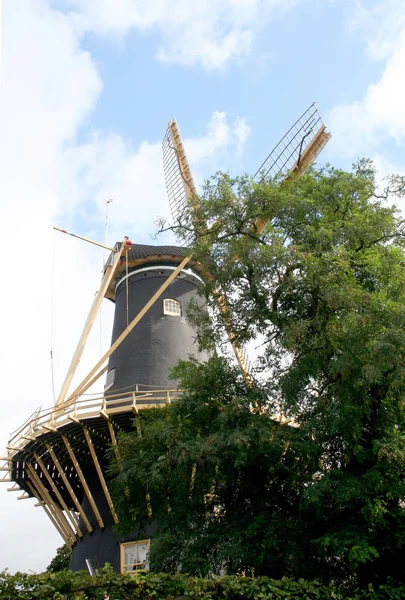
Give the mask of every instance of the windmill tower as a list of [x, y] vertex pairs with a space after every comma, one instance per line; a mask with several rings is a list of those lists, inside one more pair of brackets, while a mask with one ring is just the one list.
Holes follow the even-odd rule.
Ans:
[[[114, 532], [114, 525], [119, 522], [108, 487], [106, 451], [117, 446], [117, 432], [131, 430], [134, 416], [152, 407], [161, 406], [176, 400], [181, 393], [168, 379], [168, 368], [191, 353], [201, 359], [194, 345], [195, 332], [187, 322], [184, 313], [191, 298], [197, 298], [197, 289], [202, 280], [203, 268], [187, 253], [187, 239], [181, 238], [179, 246], [154, 246], [134, 244], [126, 238], [114, 246], [105, 266], [103, 280], [95, 297], [56, 403], [52, 408], [35, 412], [11, 435], [1, 469], [5, 473], [1, 480], [13, 483], [9, 491], [20, 491], [20, 498], [35, 498], [38, 506], [42, 507], [65, 542], [73, 550], [71, 566], [74, 570], [89, 568], [109, 562], [118, 572], [147, 567], [147, 552], [156, 527], [151, 513], [147, 532], [141, 532], [135, 521], [133, 533], [123, 539]], [[269, 177], [286, 178], [300, 175], [315, 158], [330, 138], [316, 108], [313, 104], [294, 124], [260, 167], [254, 178]], [[171, 121], [163, 141], [163, 159], [166, 184], [174, 222], [185, 215], [193, 231], [193, 210], [199, 201], [176, 122]], [[116, 303], [111, 346], [74, 390], [68, 391], [104, 296]], [[250, 379], [248, 365], [244, 353], [233, 338], [231, 322], [228, 330], [236, 358], [248, 383]], [[87, 391], [106, 373], [104, 393], [89, 395]], [[226, 299], [219, 293], [219, 309], [226, 312]], [[267, 224], [257, 222], [255, 227], [261, 232]]]

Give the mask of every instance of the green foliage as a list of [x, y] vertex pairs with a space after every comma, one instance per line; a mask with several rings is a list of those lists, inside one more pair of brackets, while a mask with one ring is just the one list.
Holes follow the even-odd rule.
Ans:
[[54, 572], [54, 573], [69, 569], [71, 556], [71, 551], [68, 546], [65, 544], [58, 548], [54, 557], [51, 562], [48, 566], [46, 570], [49, 572]]
[[187, 391], [181, 400], [166, 408], [141, 413], [142, 435], [121, 435], [119, 445], [121, 458], [113, 488], [114, 502], [120, 516], [120, 529], [123, 534], [134, 528], [132, 515], [147, 514], [148, 505], [159, 524], [159, 529], [151, 547], [150, 561], [152, 570], [173, 572], [177, 569], [204, 576], [209, 573], [242, 572], [280, 576], [294, 572], [292, 562], [304, 558], [296, 555], [296, 546], [288, 541], [297, 528], [299, 501], [307, 481], [318, 468], [320, 455], [316, 445], [300, 429], [277, 425], [264, 407], [264, 398], [255, 390], [248, 390], [238, 370], [230, 367], [224, 359], [213, 357], [205, 366], [192, 362], [179, 364], [174, 373]]
[[390, 582], [378, 589], [371, 588], [365, 591], [354, 591], [351, 595], [343, 594], [331, 586], [323, 585], [316, 581], [294, 580], [285, 577], [280, 580], [276, 580], [265, 577], [252, 578], [242, 577], [212, 577], [208, 579], [201, 579], [179, 574], [174, 575], [137, 573], [130, 575], [116, 574], [107, 564], [98, 576], [92, 577], [84, 571], [78, 572], [64, 571], [60, 573], [48, 573], [33, 575], [18, 573], [11, 575], [6, 571], [0, 572], [0, 599], [5, 600], [102, 600], [106, 591], [111, 600], [197, 600], [257, 600], [261, 599], [272, 600], [288, 599], [293, 600], [402, 600], [405, 594], [405, 587]]
[[[121, 463], [116, 465], [115, 499], [124, 531], [133, 529], [135, 515], [147, 515], [149, 502], [160, 527], [151, 549], [151, 566], [156, 570], [173, 571], [178, 568], [196, 574], [242, 573], [280, 577], [285, 575], [367, 586], [370, 581], [381, 582], [389, 576], [405, 581], [402, 557], [405, 550], [405, 437], [404, 433], [405, 353], [405, 293], [404, 224], [396, 210], [385, 202], [405, 195], [405, 178], [389, 177], [385, 189], [379, 192], [371, 162], [362, 160], [350, 174], [330, 167], [314, 169], [297, 180], [253, 184], [248, 177], [233, 178], [220, 173], [207, 183], [201, 202], [192, 215], [198, 232], [193, 255], [212, 275], [201, 288], [211, 315], [192, 305], [188, 317], [199, 327], [198, 342], [204, 348], [224, 347], [226, 322], [231, 320], [233, 333], [240, 343], [254, 341], [260, 345], [253, 389], [247, 388], [239, 373], [224, 360], [214, 357], [206, 364], [182, 363], [173, 373], [187, 393], [175, 406], [141, 415], [136, 433], [120, 436]], [[271, 416], [282, 411], [300, 428], [276, 424]], [[219, 290], [227, 296], [227, 312], [220, 312], [215, 308]], [[255, 225], [260, 221], [268, 223], [261, 233]]]

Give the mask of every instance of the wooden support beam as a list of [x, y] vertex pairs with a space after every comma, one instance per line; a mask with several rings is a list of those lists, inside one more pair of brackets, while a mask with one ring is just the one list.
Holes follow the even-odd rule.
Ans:
[[[107, 364], [87, 383], [81, 391], [81, 394], [84, 394], [108, 369], [108, 364]], [[70, 406], [71, 404], [75, 402], [75, 398], [71, 398], [71, 399], [66, 400], [63, 405], [63, 408]], [[68, 418], [77, 423], [81, 422], [73, 415], [67, 414]]]
[[72, 462], [77, 473], [89, 502], [97, 521], [100, 528], [104, 528], [104, 523], [101, 516], [89, 487], [83, 473], [68, 439], [65, 435], [61, 435], [64, 442]]
[[52, 448], [49, 444], [45, 444], [46, 447], [58, 471], [61, 476], [62, 480], [70, 495], [74, 504], [84, 523], [89, 533], [93, 531], [93, 529], [77, 498], [69, 482], [63, 469], [60, 464], [58, 459], [55, 453]]
[[103, 244], [90, 239], [68, 231], [55, 226], [52, 228], [65, 234], [70, 235], [79, 239], [90, 243], [97, 246], [101, 247], [115, 253], [118, 251], [114, 248], [112, 248]]
[[114, 428], [113, 425], [109, 419], [108, 420], [107, 422], [112, 443], [115, 456], [118, 462], [120, 458], [118, 450], [118, 446]]
[[191, 256], [186, 256], [183, 260], [152, 297], [134, 318], [108, 350], [78, 387], [77, 387], [68, 400], [74, 399], [82, 393], [83, 389], [86, 385], [109, 357], [118, 347], [126, 337], [130, 334], [132, 330], [151, 307], [163, 293], [172, 282], [191, 259]]
[[116, 525], [119, 521], [108, 489], [108, 488], [100, 465], [95, 450], [90, 434], [87, 428], [83, 427], [84, 434], [94, 462], [101, 485], [106, 499], [115, 523]]
[[231, 321], [230, 312], [225, 295], [221, 291], [217, 289], [215, 293], [216, 302], [219, 310], [223, 316], [225, 328], [235, 356], [245, 380], [249, 387], [252, 387], [253, 382], [250, 376], [246, 362], [242, 351], [238, 343], [236, 342]]
[[173, 147], [175, 150], [181, 175], [182, 177], [185, 193], [191, 209], [193, 209], [196, 202], [199, 202], [196, 188], [186, 154], [184, 148], [179, 129], [176, 120], [171, 120], [168, 125], [172, 141]]
[[38, 492], [33, 484], [27, 481], [27, 485], [33, 495], [39, 502], [34, 506], [41, 506], [66, 544], [67, 544], [70, 549], [72, 546], [70, 539], [63, 531], [58, 523], [55, 519], [50, 510], [47, 506], [42, 500]]
[[54, 427], [50, 425], [44, 423], [40, 425], [42, 428], [53, 433], [57, 433], [57, 429]]
[[[17, 491], [21, 491], [21, 488], [17, 485], [19, 484], [14, 484], [14, 486], [6, 489], [8, 490], [6, 491], [10, 492]], [[18, 487], [15, 487], [16, 486]]]
[[31, 498], [31, 496], [24, 491], [22, 495], [17, 497], [17, 500], [22, 500]]
[[87, 340], [108, 287], [118, 268], [120, 259], [126, 248], [128, 248], [128, 238], [124, 238], [119, 251], [116, 253], [113, 264], [107, 266], [100, 288], [94, 299], [91, 307], [77, 346], [56, 403], [57, 406], [62, 405], [67, 395], [68, 389], [80, 360]]
[[30, 479], [40, 495], [41, 499], [51, 512], [54, 518], [58, 523], [68, 540], [70, 538], [71, 543], [75, 543], [76, 539], [75, 535], [62, 511], [54, 502], [34, 468], [31, 464], [27, 463], [27, 470], [30, 476]]
[[84, 536], [80, 528], [76, 517], [72, 511], [70, 511], [63, 498], [61, 494], [42, 460], [37, 453], [34, 453], [34, 457], [43, 474], [47, 480], [50, 486], [59, 502], [72, 524], [79, 537]]

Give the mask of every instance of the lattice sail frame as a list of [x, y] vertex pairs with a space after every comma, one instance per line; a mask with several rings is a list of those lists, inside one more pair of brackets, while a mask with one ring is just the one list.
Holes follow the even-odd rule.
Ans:
[[323, 122], [315, 103], [313, 103], [299, 118], [292, 126], [266, 158], [261, 165], [253, 177], [253, 180], [257, 182], [264, 179], [273, 179], [280, 182], [287, 177], [292, 172], [297, 170], [301, 172], [313, 161], [330, 139], [331, 134], [326, 132], [326, 127]]
[[[315, 103], [313, 103], [296, 121], [266, 158], [254, 175], [253, 180], [257, 182], [267, 179], [273, 179], [280, 183], [294, 174], [298, 176], [314, 161], [329, 140], [331, 135], [326, 129]], [[172, 218], [174, 226], [180, 226], [176, 231], [176, 236], [179, 242], [185, 246], [189, 246], [193, 244], [195, 237], [193, 211], [199, 200], [176, 121], [171, 120], [162, 143], [163, 166], [166, 186]], [[231, 341], [232, 346], [237, 360], [247, 381], [251, 381], [250, 373], [251, 367], [246, 351], [237, 344]], [[255, 222], [255, 230], [257, 235], [261, 234], [267, 224], [259, 219]], [[222, 296], [218, 305], [220, 310], [224, 311], [226, 306], [226, 299]]]
[[185, 246], [192, 245], [195, 236], [192, 213], [194, 209], [198, 204], [198, 197], [192, 175], [185, 152], [177, 123], [174, 118], [169, 124], [162, 142], [162, 147], [163, 167], [167, 193], [173, 224], [180, 227], [175, 234], [179, 243]]

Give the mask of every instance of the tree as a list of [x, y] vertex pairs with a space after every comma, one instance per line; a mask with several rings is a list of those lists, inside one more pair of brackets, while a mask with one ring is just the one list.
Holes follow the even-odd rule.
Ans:
[[70, 565], [71, 555], [71, 551], [66, 544], [56, 549], [56, 554], [48, 566], [46, 570], [47, 572], [58, 573], [58, 572], [68, 570]]
[[[188, 317], [199, 327], [198, 342], [211, 350], [225, 346], [225, 322], [231, 320], [233, 333], [240, 344], [260, 339], [254, 387], [250, 389], [224, 359], [214, 358], [203, 366], [191, 362], [181, 364], [173, 373], [187, 392], [177, 405], [156, 413], [142, 414], [142, 436], [121, 436], [120, 449], [122, 460], [116, 482], [120, 516], [129, 529], [134, 514], [147, 513], [146, 497], [160, 526], [151, 551], [152, 565], [170, 570], [179, 567], [192, 572], [253, 570], [276, 577], [281, 573], [362, 583], [389, 575], [405, 578], [400, 557], [405, 548], [405, 451], [403, 398], [405, 385], [405, 299], [404, 224], [395, 208], [385, 202], [405, 195], [405, 179], [394, 175], [380, 192], [371, 162], [361, 160], [350, 174], [330, 167], [314, 169], [296, 181], [252, 183], [248, 177], [231, 178], [221, 172], [206, 184], [201, 203], [193, 215], [198, 232], [192, 256], [205, 265], [210, 275], [201, 289], [211, 314], [191, 305]], [[220, 289], [227, 297], [228, 314], [217, 312], [215, 301]], [[282, 412], [300, 427], [278, 425], [270, 416]], [[268, 222], [262, 234], [257, 233], [256, 222]]]

